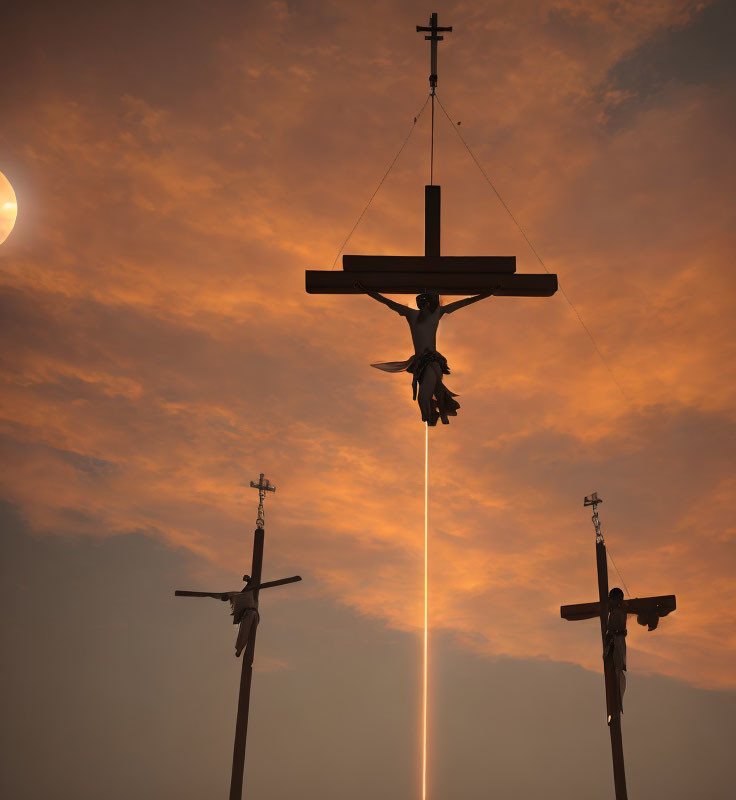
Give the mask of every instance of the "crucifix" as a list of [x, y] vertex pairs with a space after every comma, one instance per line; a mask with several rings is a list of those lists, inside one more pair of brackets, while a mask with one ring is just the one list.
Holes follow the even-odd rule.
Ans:
[[250, 486], [259, 490], [259, 506], [253, 548], [251, 575], [244, 575], [245, 586], [240, 590], [220, 592], [208, 592], [181, 590], [174, 591], [176, 596], [197, 597], [208, 597], [229, 602], [234, 624], [239, 626], [235, 647], [236, 658], [243, 654], [237, 713], [229, 800], [241, 800], [245, 759], [250, 693], [257, 626], [259, 622], [258, 601], [259, 590], [301, 581], [301, 577], [297, 576], [264, 582], [261, 578], [265, 532], [264, 503], [266, 492], [275, 492], [276, 488], [261, 473], [258, 482], [251, 481]]
[[[423, 421], [432, 426], [440, 419], [446, 424], [448, 415], [454, 415], [459, 405], [442, 382], [442, 375], [450, 373], [447, 361], [436, 350], [436, 332], [441, 316], [490, 296], [549, 297], [557, 291], [557, 276], [553, 274], [516, 274], [516, 256], [441, 256], [441, 186], [433, 184], [434, 140], [434, 100], [437, 81], [437, 43], [444, 38], [437, 33], [453, 29], [438, 26], [437, 13], [432, 13], [429, 26], [417, 26], [417, 31], [428, 31], [431, 48], [430, 94], [432, 99], [432, 139], [430, 165], [430, 184], [425, 186], [425, 231], [423, 256], [342, 255], [343, 270], [306, 270], [306, 293], [323, 294], [348, 294], [365, 293], [405, 317], [410, 326], [415, 353], [409, 360], [371, 365], [388, 372], [410, 372], [413, 376], [413, 396], [418, 399]], [[383, 297], [381, 292], [416, 295], [417, 310]], [[439, 301], [440, 294], [474, 296], [442, 307]]]
[[626, 680], [626, 628], [628, 615], [636, 615], [638, 624], [647, 626], [650, 632], [656, 628], [660, 619], [676, 609], [676, 596], [672, 595], [624, 599], [623, 591], [616, 586], [609, 593], [606, 546], [601, 531], [597, 507], [602, 501], [595, 492], [584, 500], [584, 506], [592, 506], [596, 548], [596, 558], [599, 598], [598, 602], [561, 606], [561, 618], [571, 621], [599, 618], [603, 645], [603, 658], [607, 719], [611, 740], [615, 793], [616, 800], [627, 800], [627, 796], [621, 726], [621, 717]]

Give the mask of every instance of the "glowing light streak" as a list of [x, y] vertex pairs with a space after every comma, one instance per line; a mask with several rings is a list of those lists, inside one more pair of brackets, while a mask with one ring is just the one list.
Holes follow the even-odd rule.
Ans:
[[428, 684], [428, 426], [425, 422], [425, 492], [424, 503], [425, 507], [424, 522], [424, 629], [423, 652], [423, 734], [422, 757], [422, 800], [426, 800], [427, 794], [427, 710]]

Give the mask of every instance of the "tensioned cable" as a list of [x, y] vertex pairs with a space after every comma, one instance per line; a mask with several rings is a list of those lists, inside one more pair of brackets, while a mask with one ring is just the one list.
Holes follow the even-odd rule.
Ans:
[[[549, 270], [524, 230], [502, 197], [470, 147], [460, 132], [458, 125], [451, 118], [438, 96], [437, 101], [449, 123], [458, 136], [474, 162], [481, 172], [485, 179], [529, 246], [534, 255], [544, 270], [550, 275]], [[587, 334], [596, 352], [621, 394], [628, 403], [629, 399], [623, 389], [598, 345], [593, 335], [559, 281], [558, 283], [559, 290], [576, 316], [581, 325]]]
[[430, 96], [428, 95], [423, 105], [414, 118], [410, 129], [399, 149], [369, 199], [352, 228], [340, 247], [336, 255], [331, 268], [333, 271], [340, 256], [348, 242], [359, 225], [373, 200], [385, 181], [399, 157], [405, 148], [415, 128], [418, 121], [426, 107], [429, 100]]
[[611, 562], [623, 585], [627, 595], [631, 598], [631, 595], [629, 591], [625, 581], [614, 560], [608, 546], [606, 546], [606, 551], [607, 555]]

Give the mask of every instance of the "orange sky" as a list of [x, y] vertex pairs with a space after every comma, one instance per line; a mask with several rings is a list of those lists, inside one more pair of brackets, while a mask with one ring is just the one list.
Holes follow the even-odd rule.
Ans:
[[[104, 18], [92, 62], [75, 59], [74, 28], [52, 16], [38, 22], [66, 37], [64, 67], [55, 74], [53, 45], [25, 55], [29, 89], [4, 87], [12, 116], [2, 122], [0, 168], [15, 186], [20, 210], [16, 229], [0, 249], [4, 333], [1, 441], [9, 464], [0, 488], [37, 530], [101, 538], [135, 530], [226, 565], [254, 516], [255, 493], [244, 487], [263, 470], [279, 488], [266, 513], [290, 559], [322, 580], [305, 588], [406, 631], [421, 625], [423, 432], [407, 378], [369, 369], [370, 361], [406, 358], [411, 344], [403, 321], [365, 297], [306, 296], [303, 269], [328, 267], [426, 99], [427, 47], [413, 29], [427, 17], [424, 4], [270, 3], [244, 8], [227, 36], [195, 24], [189, 52], [167, 49], [165, 36], [141, 41], [124, 83], [108, 60]], [[458, 420], [431, 432], [431, 625], [448, 630], [479, 653], [600, 664], [594, 627], [560, 622], [559, 604], [595, 600], [593, 530], [581, 498], [595, 489], [601, 494], [604, 535], [633, 595], [677, 593], [678, 609], [655, 633], [631, 630], [631, 668], [673, 676], [703, 687], [735, 688], [736, 604], [733, 510], [734, 395], [733, 352], [733, 76], [703, 55], [726, 4], [666, 0], [647, 3], [547, 2], [439, 4], [440, 22], [455, 26], [440, 49], [440, 98], [593, 333], [625, 395], [617, 389], [565, 299], [492, 298], [445, 321], [440, 338], [462, 406]], [[443, 253], [517, 255], [520, 273], [540, 267], [445, 121], [438, 119], [437, 179], [443, 187]], [[421, 253], [429, 119], [423, 114], [407, 148], [345, 251], [349, 253]]]

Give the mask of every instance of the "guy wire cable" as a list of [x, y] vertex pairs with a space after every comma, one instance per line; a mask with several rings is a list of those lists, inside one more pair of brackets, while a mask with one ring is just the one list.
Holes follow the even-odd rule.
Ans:
[[362, 220], [373, 200], [385, 181], [407, 144], [430, 98], [429, 94], [424, 103], [419, 111], [414, 118], [408, 133], [368, 201], [345, 239], [339, 249], [330, 270], [334, 270], [336, 264], [345, 247]]
[[[460, 139], [469, 154], [502, 205], [520, 232], [543, 269], [549, 274], [549, 270], [524, 230], [502, 197], [470, 147], [460, 132], [458, 126], [451, 118], [438, 96], [437, 101], [449, 123]], [[631, 402], [620, 384], [607, 360], [600, 349], [592, 333], [583, 320], [577, 309], [558, 280], [558, 286], [561, 293], [572, 310], [588, 336], [596, 352], [622, 396], [629, 405]]]

